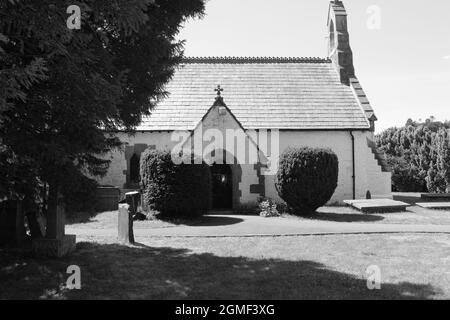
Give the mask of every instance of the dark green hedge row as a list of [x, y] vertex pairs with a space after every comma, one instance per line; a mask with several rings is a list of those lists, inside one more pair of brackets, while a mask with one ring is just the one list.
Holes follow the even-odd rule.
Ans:
[[141, 157], [141, 185], [143, 192], [143, 200], [144, 204], [148, 209], [158, 211], [162, 217], [195, 217], [206, 213], [210, 209], [211, 195], [211, 176], [209, 167], [205, 164], [183, 164], [179, 165], [173, 164], [170, 151], [146, 150]]

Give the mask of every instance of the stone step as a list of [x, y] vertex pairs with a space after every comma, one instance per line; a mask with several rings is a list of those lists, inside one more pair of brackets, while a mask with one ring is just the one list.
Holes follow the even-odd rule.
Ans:
[[343, 202], [364, 213], [384, 213], [403, 212], [407, 210], [405, 209], [411, 205], [404, 202], [387, 199], [372, 199], [368, 200], [346, 200]]
[[425, 202], [427, 203], [421, 202], [423, 203], [416, 203], [417, 206], [428, 209], [450, 209], [450, 202]]

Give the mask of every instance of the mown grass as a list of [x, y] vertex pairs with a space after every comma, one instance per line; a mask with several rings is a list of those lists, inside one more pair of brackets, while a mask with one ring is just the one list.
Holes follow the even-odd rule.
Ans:
[[[113, 238], [100, 240], [93, 237], [88, 241], [79, 243], [77, 251], [70, 256], [59, 260], [38, 259], [15, 252], [0, 250], [0, 299], [433, 299], [450, 298], [450, 280], [448, 267], [450, 260], [450, 237], [445, 235], [409, 236], [366, 235], [344, 236], [283, 237], [273, 238], [235, 238], [209, 239], [197, 238], [147, 239], [144, 243], [130, 247], [118, 245]], [[378, 291], [369, 291], [366, 286], [365, 271], [371, 265], [380, 266], [382, 278], [382, 289]], [[82, 289], [70, 291], [65, 288], [66, 270], [69, 265], [78, 265], [81, 269]]]

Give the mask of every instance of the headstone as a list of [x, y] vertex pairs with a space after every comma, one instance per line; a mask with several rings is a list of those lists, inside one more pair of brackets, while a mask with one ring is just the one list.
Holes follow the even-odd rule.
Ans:
[[[49, 210], [47, 217], [46, 238], [37, 238], [32, 240], [32, 250], [36, 256], [55, 257], [59, 258], [67, 255], [76, 249], [76, 235], [65, 235], [65, 214], [63, 205], [59, 199], [49, 199], [49, 201], [57, 201], [56, 210]], [[55, 207], [50, 204], [50, 208]]]
[[24, 216], [22, 208], [22, 201], [8, 200], [0, 202], [0, 244], [6, 244], [16, 246], [21, 246], [25, 239], [25, 235]]
[[130, 210], [131, 210], [133, 216], [137, 213], [140, 200], [140, 193], [136, 191], [132, 192], [129, 192], [125, 194], [126, 199], [126, 203], [130, 206]]

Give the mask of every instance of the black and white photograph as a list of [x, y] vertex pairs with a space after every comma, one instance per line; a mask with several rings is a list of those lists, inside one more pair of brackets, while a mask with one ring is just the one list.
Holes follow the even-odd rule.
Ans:
[[161, 319], [231, 318], [236, 316], [287, 319], [281, 301], [316, 300], [450, 300], [450, 1], [379, 0], [0, 0], [0, 300], [121, 300], [160, 301]]

